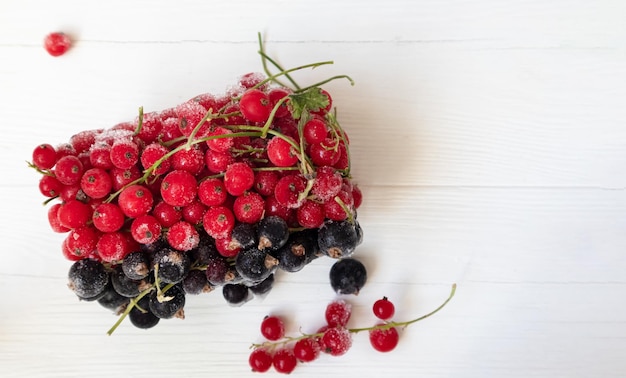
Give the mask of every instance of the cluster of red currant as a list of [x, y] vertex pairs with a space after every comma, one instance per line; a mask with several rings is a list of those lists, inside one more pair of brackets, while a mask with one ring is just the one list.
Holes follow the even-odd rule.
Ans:
[[395, 305], [385, 297], [374, 302], [372, 310], [378, 321], [374, 326], [362, 328], [348, 328], [347, 325], [351, 317], [351, 305], [342, 299], [331, 302], [326, 308], [325, 313], [326, 324], [313, 334], [304, 334], [294, 337], [285, 336], [285, 329], [284, 322], [279, 316], [266, 316], [261, 323], [261, 333], [267, 341], [252, 345], [253, 350], [249, 357], [249, 365], [254, 372], [266, 372], [273, 366], [276, 371], [282, 373], [291, 373], [299, 363], [313, 362], [323, 353], [333, 356], [340, 356], [346, 353], [352, 345], [352, 334], [368, 331], [370, 344], [378, 352], [389, 352], [395, 349], [399, 341], [399, 331], [411, 324], [427, 318], [442, 309], [451, 299], [455, 295], [456, 285], [453, 286], [449, 296], [438, 308], [423, 316], [406, 322], [391, 321], [395, 313]]
[[[337, 76], [311, 86], [300, 87], [289, 74], [295, 71], [331, 63], [322, 62], [285, 70], [264, 53], [261, 43], [261, 53], [266, 74], [248, 74], [241, 77], [236, 87], [223, 95], [201, 94], [171, 109], [143, 114], [142, 108], [134, 121], [121, 123], [109, 129], [81, 131], [57, 147], [43, 143], [34, 149], [30, 165], [42, 174], [38, 187], [49, 203], [56, 200], [49, 208], [48, 219], [53, 231], [67, 234], [62, 246], [64, 256], [75, 263], [70, 275], [70, 286], [82, 300], [98, 300], [118, 295], [129, 299], [123, 312], [128, 314], [144, 296], [155, 292], [155, 309], [178, 292], [196, 294], [224, 285], [224, 295], [228, 302], [237, 304], [245, 301], [247, 288], [263, 284], [277, 268], [294, 273], [318, 256], [325, 255], [337, 259], [349, 257], [363, 237], [355, 215], [362, 201], [361, 191], [352, 181], [350, 170], [349, 138], [337, 121], [330, 94], [320, 87], [328, 81], [348, 76]], [[172, 307], [161, 317], [171, 317], [182, 309]], [[274, 75], [266, 68], [271, 62], [280, 72]], [[163, 312], [150, 308], [157, 317]], [[169, 289], [173, 295], [162, 295]]]

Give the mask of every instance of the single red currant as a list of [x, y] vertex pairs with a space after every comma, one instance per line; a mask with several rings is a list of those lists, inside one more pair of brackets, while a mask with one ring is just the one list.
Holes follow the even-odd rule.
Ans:
[[343, 182], [341, 175], [333, 168], [328, 166], [321, 166], [316, 171], [316, 176], [311, 191], [321, 202], [326, 202], [330, 200], [338, 194], [342, 188]]
[[191, 204], [195, 199], [197, 191], [197, 182], [195, 177], [189, 172], [181, 170], [175, 170], [168, 173], [161, 184], [161, 195], [164, 201], [169, 204], [175, 206], [185, 206]]
[[206, 211], [207, 207], [198, 200], [194, 200], [192, 203], [182, 208], [183, 219], [188, 222], [195, 226], [201, 224], [204, 214]]
[[204, 153], [201, 148], [197, 145], [193, 145], [190, 149], [183, 149], [173, 154], [170, 159], [171, 161], [171, 168], [174, 170], [181, 170], [186, 171], [194, 175], [198, 174], [203, 168], [205, 163], [204, 158]]
[[297, 361], [293, 352], [292, 348], [282, 348], [276, 352], [273, 357], [273, 365], [275, 370], [280, 373], [286, 374], [290, 374], [295, 368], [297, 364]]
[[322, 351], [329, 354], [333, 356], [340, 356], [346, 353], [350, 349], [352, 342], [351, 333], [345, 328], [338, 327], [336, 328], [328, 328], [324, 333], [320, 340], [320, 345]]
[[[271, 107], [273, 109], [279, 101], [288, 96], [291, 93], [285, 88], [273, 88], [268, 92], [268, 96], [270, 101]], [[275, 115], [276, 118], [280, 118], [285, 117], [290, 115], [288, 104], [289, 100], [286, 100], [281, 103], [276, 112]]]
[[285, 328], [283, 320], [277, 316], [266, 316], [263, 320], [260, 327], [261, 333], [267, 340], [274, 341], [278, 340], [284, 337], [285, 333]]
[[138, 243], [128, 234], [123, 232], [118, 231], [114, 232], [101, 234], [96, 246], [98, 254], [102, 261], [116, 264], [122, 261], [130, 253], [138, 249]]
[[58, 211], [58, 217], [60, 224], [69, 229], [74, 229], [86, 226], [92, 215], [92, 208], [88, 205], [78, 200], [74, 199], [63, 204]]
[[40, 180], [38, 186], [40, 191], [44, 196], [52, 198], [60, 195], [61, 191], [64, 186], [56, 177], [47, 175], [43, 175]]
[[[392, 328], [384, 329], [377, 328], [369, 331], [369, 337], [370, 343], [374, 349], [380, 352], [388, 352], [394, 349], [398, 345], [399, 339], [399, 335], [398, 330], [394, 327], [390, 327]], [[377, 325], [383, 325], [382, 323]]]
[[226, 152], [220, 152], [209, 149], [205, 152], [205, 163], [208, 170], [213, 173], [221, 173], [226, 171], [227, 167], [235, 162], [235, 158], [230, 153]]
[[234, 139], [231, 137], [226, 137], [227, 135], [232, 134], [232, 131], [226, 128], [222, 127], [216, 127], [209, 131], [208, 137], [215, 137], [215, 139], [211, 139], [207, 140], [206, 144], [210, 149], [215, 151], [224, 153], [229, 151], [233, 147], [234, 143]]
[[228, 195], [226, 189], [222, 180], [218, 178], [209, 178], [200, 182], [197, 192], [199, 200], [206, 206], [215, 206], [222, 205], [226, 199]]
[[93, 168], [86, 170], [82, 177], [80, 183], [82, 191], [88, 196], [92, 198], [98, 199], [106, 197], [111, 191], [113, 185], [112, 180], [109, 174], [105, 169], [99, 168]]
[[240, 196], [246, 191], [252, 188], [254, 184], [254, 172], [250, 166], [242, 162], [236, 162], [228, 166], [224, 175], [224, 185], [228, 193], [234, 196]]
[[134, 240], [141, 244], [151, 244], [157, 241], [161, 234], [162, 228], [161, 224], [154, 216], [150, 215], [141, 215], [133, 220], [131, 224], [131, 234]]
[[303, 362], [310, 362], [315, 360], [319, 357], [320, 353], [320, 346], [317, 340], [313, 338], [304, 338], [296, 342], [294, 346], [294, 354], [297, 360]]
[[124, 214], [118, 205], [111, 203], [103, 203], [95, 207], [92, 217], [94, 227], [103, 232], [112, 232], [120, 230], [124, 224], [125, 218]]
[[219, 254], [224, 257], [229, 258], [237, 256], [241, 249], [241, 247], [235, 243], [233, 241], [231, 237], [227, 236], [227, 237], [215, 239], [215, 246]]
[[143, 185], [135, 184], [124, 189], [119, 195], [118, 200], [118, 204], [123, 213], [127, 216], [133, 218], [146, 214], [152, 209], [153, 203], [153, 196], [151, 191]]
[[35, 148], [32, 154], [32, 161], [34, 165], [38, 168], [42, 170], [51, 169], [55, 165], [57, 158], [57, 154], [56, 150], [52, 145], [48, 144], [41, 144]]
[[336, 140], [331, 138], [327, 138], [322, 142], [317, 144], [313, 144], [310, 146], [309, 153], [312, 162], [317, 166], [332, 166], [338, 162], [341, 155], [339, 148], [339, 142]]
[[336, 300], [328, 304], [325, 313], [325, 318], [329, 327], [333, 328], [336, 327], [345, 327], [347, 324], [351, 316], [351, 305], [343, 300], [339, 299], [341, 300]]
[[272, 355], [265, 349], [257, 348], [250, 354], [249, 359], [249, 364], [253, 372], [267, 372], [271, 368], [272, 364]]
[[141, 164], [144, 169], [145, 170], [149, 169], [160, 160], [159, 165], [152, 170], [152, 175], [159, 175], [164, 174], [169, 171], [171, 164], [168, 158], [160, 161], [166, 154], [170, 151], [166, 147], [158, 143], [152, 143], [145, 147], [140, 157]]
[[324, 222], [325, 218], [325, 211], [324, 206], [320, 203], [310, 200], [305, 200], [301, 206], [296, 209], [296, 214], [298, 223], [303, 227], [313, 229], [321, 227]]
[[241, 96], [239, 104], [242, 115], [251, 122], [266, 122], [270, 115], [272, 109], [270, 99], [266, 93], [258, 89], [249, 89]]
[[[163, 127], [161, 116], [158, 112], [143, 113], [142, 125], [137, 136], [144, 144], [149, 144], [155, 141], [158, 137]], [[136, 129], [139, 121], [138, 116], [133, 123], [134, 129]]]
[[182, 219], [182, 213], [180, 209], [163, 201], [159, 201], [154, 207], [152, 214], [159, 222], [162, 226], [166, 228], [170, 227], [174, 224]]
[[81, 258], [85, 258], [93, 254], [96, 249], [96, 245], [100, 235], [95, 228], [87, 226], [87, 227], [78, 228], [71, 231], [68, 235], [66, 241], [66, 246], [71, 254]]
[[57, 57], [62, 55], [66, 53], [70, 49], [71, 45], [71, 40], [67, 34], [60, 32], [54, 32], [48, 34], [44, 39], [44, 47], [47, 52], [52, 56]]
[[128, 169], [132, 167], [139, 162], [139, 147], [129, 138], [120, 138], [116, 139], [111, 147], [110, 154], [111, 161], [114, 166], [121, 169]]
[[198, 246], [200, 239], [198, 232], [193, 225], [185, 221], [179, 221], [170, 227], [166, 234], [166, 238], [170, 246], [175, 249], [182, 251], [188, 251]]
[[133, 166], [128, 169], [123, 169], [115, 167], [111, 168], [110, 174], [112, 179], [113, 186], [113, 190], [117, 191], [139, 178], [141, 174], [137, 166]]
[[[279, 137], [274, 137], [268, 142], [267, 149], [268, 156], [273, 165], [280, 167], [290, 167], [294, 165], [298, 162], [298, 153], [291, 143], [284, 139]], [[289, 139], [292, 143], [296, 143], [290, 137]]]
[[307, 181], [300, 173], [295, 175], [290, 175], [280, 178], [275, 187], [275, 191], [274, 195], [280, 204], [288, 208], [295, 208], [300, 207], [304, 200], [301, 196], [307, 185]]
[[263, 196], [269, 196], [273, 194], [277, 181], [278, 183], [279, 178], [278, 174], [274, 171], [258, 171], [255, 175], [255, 182], [253, 187], [255, 191]]
[[233, 205], [233, 212], [238, 222], [254, 224], [261, 220], [265, 211], [265, 202], [260, 194], [253, 192], [245, 192], [245, 193], [235, 198]]
[[[207, 111], [204, 107], [197, 102], [193, 101], [188, 101], [175, 107], [175, 111], [179, 120], [179, 128], [181, 133], [185, 136], [189, 137], [205, 116]], [[210, 128], [210, 121], [206, 120], [203, 124], [199, 126], [198, 130], [195, 135], [196, 138], [201, 138], [206, 136]]]
[[79, 154], [86, 152], [94, 145], [96, 138], [98, 134], [102, 133], [103, 130], [85, 130], [87, 131], [82, 131], [78, 133], [71, 136], [70, 143], [74, 148], [78, 155]]
[[394, 316], [395, 312], [395, 307], [393, 303], [389, 301], [387, 297], [383, 297], [382, 299], [375, 301], [372, 308], [374, 315], [378, 318], [382, 320], [390, 320]]
[[316, 144], [322, 143], [326, 139], [328, 135], [328, 130], [326, 124], [322, 118], [315, 117], [306, 122], [303, 129], [303, 135], [307, 144], [311, 145]]
[[215, 239], [226, 238], [229, 236], [235, 224], [235, 219], [233, 213], [228, 207], [222, 206], [217, 206], [208, 209], [205, 213], [203, 219], [203, 226], [207, 233]]
[[84, 169], [82, 163], [78, 157], [73, 155], [67, 155], [69, 156], [64, 156], [58, 159], [54, 170], [56, 178], [64, 185], [72, 185], [80, 182]]

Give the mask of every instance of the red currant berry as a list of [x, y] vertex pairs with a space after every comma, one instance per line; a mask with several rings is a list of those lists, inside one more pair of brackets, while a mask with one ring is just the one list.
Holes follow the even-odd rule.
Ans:
[[63, 143], [55, 147], [57, 154], [57, 161], [61, 158], [69, 155], [76, 156], [77, 154], [73, 146], [69, 143]]
[[235, 223], [235, 219], [231, 210], [224, 206], [216, 206], [208, 209], [205, 213], [203, 219], [203, 226], [209, 235], [216, 239], [226, 238], [230, 235]]
[[141, 244], [151, 244], [157, 241], [161, 234], [162, 227], [158, 220], [154, 216], [150, 215], [143, 215], [134, 219], [131, 224], [131, 234], [134, 240]]
[[118, 200], [118, 204], [123, 213], [128, 217], [135, 218], [141, 215], [147, 214], [152, 209], [153, 203], [153, 196], [151, 191], [146, 186], [135, 184], [124, 189], [119, 195]]
[[40, 180], [38, 186], [40, 191], [44, 196], [52, 198], [60, 195], [61, 191], [64, 186], [56, 177], [47, 175], [43, 175]]
[[134, 166], [128, 169], [124, 169], [113, 167], [110, 172], [113, 184], [113, 190], [117, 191], [139, 178], [141, 174], [137, 166]]
[[345, 327], [347, 324], [351, 316], [351, 305], [343, 300], [337, 300], [328, 304], [325, 313], [325, 318], [329, 327], [333, 328], [336, 327]]
[[44, 39], [44, 47], [47, 52], [52, 56], [57, 57], [62, 55], [66, 53], [70, 49], [71, 45], [71, 40], [67, 34], [60, 32], [54, 32], [47, 35]]
[[222, 205], [226, 199], [228, 194], [227, 195], [226, 189], [222, 180], [218, 178], [209, 178], [200, 182], [198, 186], [198, 197], [201, 202], [202, 203], [207, 206], [215, 206]]
[[42, 170], [51, 169], [55, 165], [57, 158], [57, 153], [55, 149], [52, 145], [48, 144], [41, 144], [35, 148], [32, 154], [32, 160], [34, 165], [38, 168]]
[[[151, 112], [149, 113], [144, 113], [143, 115], [141, 128], [137, 136], [144, 144], [149, 144], [155, 141], [158, 137], [161, 132], [163, 125], [161, 117], [158, 112]], [[133, 123], [134, 129], [136, 129], [139, 121], [138, 116]]]
[[99, 256], [102, 261], [115, 264], [121, 262], [130, 253], [138, 249], [138, 245], [131, 236], [126, 233], [115, 231], [117, 232], [105, 233], [101, 235], [97, 243], [96, 248]]
[[350, 332], [344, 328], [328, 328], [324, 333], [320, 341], [321, 350], [333, 356], [340, 356], [346, 353], [350, 348], [352, 344], [352, 340]]
[[241, 249], [241, 247], [235, 243], [233, 241], [231, 237], [228, 236], [224, 238], [219, 238], [215, 239], [215, 246], [219, 254], [224, 257], [228, 258], [237, 256]]
[[320, 353], [320, 346], [317, 340], [313, 338], [304, 338], [296, 342], [294, 346], [294, 354], [297, 360], [303, 362], [310, 362], [315, 360], [319, 357]]
[[[179, 119], [174, 115], [169, 118], [164, 118], [162, 124], [162, 128], [158, 138], [162, 142], [168, 142], [183, 136], [179, 126]], [[164, 117], [163, 113], [161, 117]]]
[[296, 210], [296, 214], [298, 223], [303, 227], [313, 229], [321, 227], [324, 222], [325, 218], [325, 210], [323, 205], [317, 202], [310, 200], [305, 200], [301, 206]]
[[93, 224], [100, 232], [112, 232], [117, 231], [122, 228], [125, 220], [124, 214], [118, 205], [110, 203], [102, 203], [95, 208], [92, 216]]
[[286, 374], [290, 374], [295, 368], [297, 364], [297, 361], [294, 354], [292, 349], [288, 348], [283, 348], [274, 353], [273, 359], [273, 365], [275, 370], [280, 373]]
[[337, 221], [345, 220], [348, 216], [346, 209], [350, 212], [353, 210], [353, 201], [350, 193], [343, 190], [342, 189], [336, 197], [337, 199], [334, 198], [325, 203], [324, 202], [324, 206], [326, 218]]
[[[285, 88], [273, 88], [268, 92], [268, 96], [270, 101], [271, 107], [273, 109], [279, 101], [288, 96], [291, 93]], [[275, 114], [275, 118], [281, 118], [290, 115], [288, 104], [289, 99], [281, 103]]]
[[216, 127], [210, 131], [208, 136], [216, 138], [207, 140], [207, 145], [210, 149], [215, 151], [224, 153], [229, 151], [233, 147], [234, 143], [234, 139], [231, 137], [226, 137], [227, 135], [232, 134], [232, 131], [226, 128], [222, 127]]
[[71, 254], [81, 258], [85, 258], [93, 254], [96, 249], [96, 245], [100, 235], [95, 228], [87, 226], [87, 227], [78, 228], [71, 231], [68, 235], [66, 241], [66, 246]]
[[328, 166], [321, 166], [316, 171], [316, 176], [311, 191], [321, 202], [327, 202], [337, 195], [338, 195], [342, 188], [343, 182], [341, 175], [333, 168]]
[[164, 201], [169, 204], [175, 206], [185, 206], [190, 204], [194, 201], [197, 191], [197, 182], [195, 177], [189, 172], [180, 170], [175, 170], [166, 175], [161, 184], [161, 195]]
[[[149, 169], [166, 155], [169, 151], [166, 147], [158, 143], [152, 143], [145, 147], [141, 155], [140, 159], [142, 166], [145, 170]], [[169, 171], [171, 164], [169, 159], [165, 159], [158, 164], [151, 172], [152, 175], [159, 175], [164, 174]]]
[[328, 135], [328, 130], [326, 124], [323, 119], [319, 118], [311, 118], [304, 126], [303, 131], [303, 135], [307, 144], [311, 145], [316, 144], [322, 143], [326, 139]]
[[68, 248], [67, 244], [68, 239], [66, 237], [61, 244], [63, 256], [67, 259], [71, 261], [77, 261], [82, 259], [83, 258], [73, 254], [72, 254], [70, 249]]
[[338, 162], [341, 155], [339, 149], [339, 143], [337, 140], [330, 138], [326, 138], [323, 142], [316, 144], [311, 144], [309, 151], [310, 158], [314, 165], [319, 166], [332, 166]]
[[234, 196], [240, 196], [246, 191], [252, 188], [254, 184], [254, 172], [250, 166], [242, 162], [236, 162], [228, 166], [224, 175], [224, 185], [228, 193]]
[[167, 228], [171, 226], [182, 219], [182, 213], [180, 209], [163, 201], [159, 201], [154, 207], [152, 214], [159, 222], [162, 226]]
[[59, 220], [58, 215], [59, 210], [63, 204], [57, 203], [51, 206], [48, 210], [48, 220], [51, 228], [54, 232], [59, 233], [64, 233], [70, 231], [70, 229], [62, 225]]
[[263, 196], [269, 196], [273, 194], [277, 181], [278, 183], [279, 178], [278, 174], [274, 171], [258, 171], [255, 175], [255, 182], [253, 187], [255, 191]]
[[197, 145], [193, 145], [190, 149], [183, 149], [173, 154], [170, 159], [171, 161], [171, 166], [173, 170], [181, 170], [186, 171], [194, 175], [198, 174], [203, 168], [205, 163], [204, 158], [204, 153], [201, 148]]
[[378, 318], [382, 320], [389, 320], [394, 316], [395, 312], [395, 307], [393, 303], [389, 301], [387, 297], [382, 297], [384, 298], [378, 300], [374, 302], [372, 310], [373, 310], [374, 315]]
[[249, 89], [241, 96], [239, 104], [240, 110], [243, 116], [248, 120], [254, 122], [266, 122], [270, 115], [271, 109], [271, 102], [267, 94], [258, 89]]
[[110, 156], [112, 164], [116, 167], [122, 169], [128, 169], [132, 167], [139, 162], [139, 147], [129, 138], [119, 138], [121, 139], [116, 139], [111, 147]]
[[[291, 143], [282, 138], [278, 137], [274, 137], [268, 142], [267, 149], [268, 157], [272, 164], [278, 167], [290, 167], [294, 165], [298, 162], [298, 154], [296, 150]], [[294, 143], [293, 139], [289, 138]]]
[[199, 225], [202, 221], [203, 216], [206, 211], [207, 207], [198, 200], [194, 200], [191, 204], [186, 206], [182, 208], [183, 219], [193, 225]]
[[[374, 349], [380, 352], [388, 352], [394, 349], [397, 345], [399, 341], [399, 334], [396, 328], [392, 327], [387, 329], [373, 329], [369, 331], [369, 337], [370, 343]], [[383, 325], [382, 323], [377, 325]]]
[[234, 157], [229, 153], [219, 152], [209, 149], [205, 153], [205, 163], [208, 170], [213, 173], [221, 173], [226, 171], [227, 167], [235, 162]]
[[266, 316], [263, 320], [261, 324], [261, 333], [267, 340], [274, 341], [278, 340], [284, 337], [285, 333], [285, 328], [283, 320], [277, 316]]
[[275, 187], [275, 191], [274, 195], [280, 204], [288, 208], [298, 208], [303, 202], [305, 198], [300, 198], [301, 193], [303, 193], [307, 184], [307, 180], [302, 175], [299, 174], [295, 175], [290, 175], [282, 177], [277, 183]]
[[59, 222], [65, 227], [70, 229], [74, 229], [82, 227], [85, 227], [92, 216], [92, 208], [88, 205], [78, 200], [73, 199], [65, 203], [59, 208], [58, 215]]
[[166, 235], [167, 243], [173, 248], [182, 251], [188, 251], [198, 246], [200, 239], [198, 232], [193, 225], [185, 221], [179, 221], [170, 227]]
[[236, 197], [233, 204], [233, 211], [236, 219], [240, 222], [253, 224], [259, 222], [263, 217], [265, 210], [265, 202], [260, 194], [253, 192], [246, 192], [240, 196]]
[[360, 189], [357, 185], [353, 185], [352, 191], [352, 195], [354, 204], [353, 205], [355, 209], [357, 209], [361, 206], [362, 202], [362, 193]]
[[70, 139], [70, 143], [74, 148], [78, 155], [84, 152], [88, 152], [88, 151], [95, 142], [96, 136], [102, 132], [102, 130], [86, 130], [73, 135]]
[[[261, 83], [265, 78], [263, 74], [256, 72], [251, 72], [241, 76], [239, 80], [239, 83], [243, 88], [248, 89], [255, 87]], [[266, 86], [267, 84], [263, 85]]]
[[342, 140], [341, 142], [340, 140], [338, 149], [340, 157], [336, 160], [338, 161], [332, 165], [335, 168], [339, 170], [344, 170], [348, 168], [350, 164], [348, 153], [347, 149]]
[[267, 372], [271, 368], [272, 364], [272, 355], [266, 350], [257, 348], [250, 354], [249, 359], [249, 364], [253, 372]]
[[108, 172], [101, 168], [92, 168], [85, 171], [80, 182], [82, 191], [88, 196], [92, 198], [98, 199], [106, 197], [111, 192], [112, 186], [112, 180]]
[[287, 221], [291, 219], [292, 213], [294, 210], [282, 205], [278, 201], [274, 196], [270, 196], [265, 199], [265, 216], [277, 216]]
[[62, 184], [67, 185], [71, 185], [79, 183], [82, 176], [84, 170], [82, 163], [77, 156], [69, 155], [60, 158], [57, 162], [55, 168], [55, 173], [56, 177]]
[[[189, 137], [204, 117], [207, 111], [203, 106], [196, 102], [192, 101], [188, 101], [177, 106], [176, 105], [175, 111], [179, 120], [179, 127], [180, 131], [184, 136]], [[205, 121], [199, 128], [195, 135], [196, 138], [201, 138], [207, 135], [210, 125], [210, 121]]]
[[292, 139], [296, 141], [300, 141], [300, 135], [298, 129], [298, 125], [295, 120], [291, 117], [280, 118], [276, 119], [273, 123], [273, 129], [287, 137]]

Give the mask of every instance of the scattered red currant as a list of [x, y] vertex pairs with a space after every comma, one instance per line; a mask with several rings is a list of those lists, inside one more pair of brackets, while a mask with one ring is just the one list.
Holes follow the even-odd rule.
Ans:
[[47, 35], [44, 39], [44, 47], [48, 53], [52, 56], [57, 57], [62, 55], [66, 53], [70, 49], [71, 45], [71, 41], [70, 37], [66, 34], [61, 32], [54, 32]]

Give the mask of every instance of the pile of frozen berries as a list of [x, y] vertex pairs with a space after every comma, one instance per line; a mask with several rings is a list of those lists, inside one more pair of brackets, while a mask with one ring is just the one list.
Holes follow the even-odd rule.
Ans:
[[299, 363], [307, 363], [317, 360], [322, 353], [332, 356], [341, 356], [348, 352], [352, 345], [352, 334], [368, 331], [370, 344], [377, 352], [389, 352], [395, 349], [399, 343], [400, 331], [411, 324], [418, 322], [434, 314], [443, 308], [455, 294], [456, 287], [454, 284], [449, 296], [438, 308], [431, 312], [418, 318], [403, 322], [393, 321], [396, 306], [386, 297], [375, 301], [371, 309], [377, 320], [374, 326], [359, 328], [348, 328], [352, 307], [349, 303], [342, 299], [335, 300], [327, 305], [325, 312], [326, 323], [313, 334], [303, 334], [294, 337], [285, 335], [285, 324], [281, 317], [274, 315], [268, 315], [261, 322], [260, 331], [266, 341], [252, 345], [253, 350], [249, 356], [248, 362], [253, 372], [266, 372], [273, 366], [276, 372], [288, 374], [292, 372]]
[[[351, 256], [362, 239], [362, 231], [357, 220], [357, 212], [362, 200], [361, 190], [352, 182], [348, 135], [338, 123], [330, 94], [320, 87], [329, 81], [348, 76], [337, 76], [313, 85], [301, 87], [289, 76], [293, 71], [328, 64], [323, 62], [286, 70], [265, 55], [261, 49], [266, 74], [246, 74], [223, 95], [201, 94], [170, 109], [144, 113], [141, 108], [137, 118], [106, 129], [81, 131], [61, 145], [41, 144], [34, 149], [30, 165], [41, 173], [39, 188], [49, 204], [48, 218], [52, 231], [68, 234], [62, 245], [63, 255], [73, 262], [69, 271], [69, 286], [81, 300], [96, 302], [121, 314], [119, 322], [127, 316], [139, 328], [152, 328], [162, 319], [184, 316], [185, 296], [220, 289], [228, 304], [244, 304], [253, 294], [262, 295], [271, 290], [276, 271], [297, 272], [317, 257], [326, 256], [341, 263], [330, 272], [331, 284], [338, 293], [357, 293], [366, 281], [365, 267]], [[268, 61], [280, 72], [272, 75], [266, 67]]]

